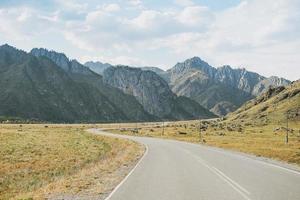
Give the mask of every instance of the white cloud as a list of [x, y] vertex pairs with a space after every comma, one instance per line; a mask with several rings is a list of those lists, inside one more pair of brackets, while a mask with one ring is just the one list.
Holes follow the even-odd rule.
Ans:
[[65, 31], [64, 33], [65, 39], [69, 41], [74, 45], [80, 48], [81, 49], [88, 51], [92, 51], [95, 50], [93, 46], [90, 45], [77, 36], [75, 36], [77, 35], [71, 32]]
[[202, 25], [211, 23], [214, 17], [214, 16], [209, 10], [207, 7], [197, 6], [191, 6], [184, 8], [184, 9], [180, 14], [179, 12], [178, 18], [179, 22], [180, 22], [185, 25], [190, 26], [200, 26]]
[[119, 5], [117, 4], [109, 4], [104, 6], [104, 10], [108, 12], [116, 12], [120, 10], [121, 9]]
[[[267, 75], [276, 74], [294, 79], [299, 78], [300, 70], [295, 68], [300, 62], [298, 54], [300, 50], [300, 0], [279, 0], [275, 2], [270, 0], [245, 0], [238, 5], [226, 10], [213, 11], [190, 0], [173, 0], [179, 6], [171, 5], [167, 8], [147, 7], [140, 0], [104, 1], [99, 6], [97, 1], [87, 1], [83, 4], [76, 0], [68, 1], [57, 1], [58, 5], [54, 10], [48, 11], [26, 7], [4, 8], [0, 10], [0, 39], [21, 46], [25, 44], [29, 46], [39, 40], [43, 47], [67, 46], [66, 53], [73, 57], [82, 59], [82, 54], [116, 64], [151, 65], [158, 63], [168, 67], [191, 56], [199, 56], [214, 65], [231, 64], [235, 66], [242, 66]], [[58, 42], [57, 35], [65, 37]]]
[[[216, 22], [213, 27], [208, 33], [209, 35], [204, 43], [209, 46], [211, 52], [210, 59], [220, 65], [226, 63], [237, 65], [242, 65], [246, 67], [250, 66], [251, 69], [269, 75], [277, 71], [281, 72], [278, 68], [296, 66], [298, 62], [291, 63], [291, 56], [295, 56], [296, 52], [300, 51], [299, 41], [300, 29], [299, 1], [289, 0], [280, 0], [276, 1], [266, 0], [263, 1], [255, 0], [251, 1], [243, 2], [238, 6], [217, 15]], [[269, 73], [262, 69], [268, 69], [270, 65], [275, 70], [268, 70]], [[292, 73], [290, 77], [296, 78]], [[293, 42], [297, 45], [292, 45]]]
[[17, 18], [17, 21], [22, 22], [23, 22], [29, 19], [32, 15], [31, 11], [27, 9], [24, 9]]
[[45, 20], [51, 22], [59, 22], [59, 19], [60, 11], [55, 11], [54, 13], [46, 14], [47, 15], [43, 14], [39, 14], [38, 17], [39, 18], [43, 20]]
[[[18, 8], [8, 8], [0, 9], [0, 34], [5, 40], [9, 40], [24, 41], [29, 42], [37, 36], [45, 33], [49, 33], [52, 29], [52, 25], [54, 25], [54, 21], [49, 20], [45, 14], [31, 8], [27, 7], [20, 7]], [[51, 13], [51, 15], [55, 16], [55, 13]], [[58, 21], [56, 21], [57, 25], [60, 25]]]
[[112, 64], [118, 65], [119, 64], [123, 65], [136, 66], [145, 66], [146, 64], [146, 62], [138, 58], [129, 56], [120, 56], [116, 57], [112, 58], [114, 59], [110, 59]]
[[185, 6], [183, 7], [187, 6], [191, 6], [195, 4], [192, 0], [175, 0], [175, 4], [182, 6]]
[[142, 5], [142, 1], [140, 0], [128, 0], [128, 2], [129, 4], [134, 6], [138, 6]]
[[88, 9], [88, 5], [87, 3], [83, 3], [79, 1], [79, 2], [75, 0], [55, 0], [55, 1], [62, 9], [74, 11], [80, 13], [82, 13]]
[[[165, 50], [169, 54], [173, 54], [174, 59], [173, 63], [191, 56], [198, 55], [215, 65], [230, 64], [247, 67], [255, 71], [261, 72], [269, 76], [263, 68], [268, 69], [267, 64], [270, 63], [270, 66], [284, 66], [283, 59], [291, 66], [291, 59], [300, 48], [299, 45], [294, 45], [292, 49], [284, 48], [289, 52], [290, 56], [284, 56], [284, 51], [282, 48], [290, 38], [283, 37], [286, 34], [294, 40], [299, 33], [299, 29], [295, 25], [295, 21], [299, 15], [293, 0], [287, 1], [279, 0], [276, 4], [268, 0], [261, 1], [255, 0], [253, 1], [245, 1], [233, 8], [215, 14], [206, 7], [194, 5], [185, 7], [179, 10], [167, 11], [150, 10], [144, 9], [136, 16], [132, 18], [125, 16], [118, 16], [105, 13], [99, 13], [94, 17], [98, 20], [98, 25], [90, 35], [79, 37], [83, 40], [93, 45], [94, 41], [90, 38], [94, 38], [100, 48], [94, 47], [104, 52], [107, 50], [112, 54], [118, 55], [114, 59], [127, 64], [132, 64], [137, 65], [142, 63], [138, 57], [145, 57], [141, 53], [148, 53], [154, 50], [159, 51]], [[272, 55], [278, 55], [281, 59], [276, 59], [266, 55], [267, 51], [274, 52]], [[113, 28], [101, 23], [102, 20], [109, 23]], [[144, 62], [151, 66], [151, 57]], [[170, 65], [171, 61], [165, 61], [165, 65]], [[99, 34], [97, 38], [92, 35]], [[137, 58], [132, 60], [134, 54]], [[91, 23], [88, 19], [86, 23]], [[124, 59], [129, 57], [132, 59]], [[270, 69], [269, 72], [274, 73]], [[278, 70], [282, 75], [282, 71]]]
[[160, 24], [162, 22], [159, 20], [164, 20], [163, 17], [164, 17], [163, 14], [157, 11], [151, 10], [144, 10], [146, 11], [142, 11], [142, 13], [137, 17], [132, 20], [131, 21], [132, 25], [138, 28], [145, 29], [150, 29], [154, 28]]

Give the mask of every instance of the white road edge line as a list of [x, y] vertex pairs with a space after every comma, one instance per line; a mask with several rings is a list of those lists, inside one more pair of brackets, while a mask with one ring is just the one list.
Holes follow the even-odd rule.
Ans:
[[299, 175], [300, 175], [300, 172], [290, 169], [289, 169], [285, 167], [284, 167], [274, 164], [263, 161], [257, 160], [256, 161], [269, 166], [280, 169], [287, 171], [291, 173], [293, 173]]
[[146, 149], [144, 155], [142, 157], [135, 166], [127, 175], [114, 189], [109, 195], [109, 196], [105, 198], [105, 200], [109, 200], [113, 195], [125, 182], [135, 170], [140, 164], [145, 157], [148, 153], [148, 146], [145, 144], [144, 144]]
[[[257, 159], [250, 157], [242, 155], [236, 154], [233, 152], [226, 152], [215, 149], [207, 148], [208, 150], [220, 153], [226, 155], [235, 156], [233, 157], [238, 157], [249, 160], [257, 162], [261, 164], [267, 165], [272, 167], [284, 170], [288, 172], [293, 173], [299, 175], [300, 175], [300, 172], [296, 171], [297, 170], [290, 169], [286, 167], [275, 164], [262, 160]], [[251, 153], [250, 155], [252, 156]]]

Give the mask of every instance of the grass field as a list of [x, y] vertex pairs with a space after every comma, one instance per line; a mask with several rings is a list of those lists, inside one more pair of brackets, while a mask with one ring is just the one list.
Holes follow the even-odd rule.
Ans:
[[134, 142], [94, 135], [85, 131], [90, 125], [0, 125], [0, 199], [42, 199], [50, 197], [76, 197], [80, 196], [89, 199], [104, 197], [126, 174], [142, 154], [144, 148]]
[[[287, 162], [299, 165], [300, 167], [300, 123], [295, 121], [289, 124], [290, 128], [294, 130], [289, 132], [289, 142], [287, 145], [285, 142], [286, 131], [283, 129], [276, 131], [273, 130], [281, 125], [275, 124], [270, 124], [266, 126], [243, 125], [242, 127], [238, 126], [234, 127], [234, 125], [229, 122], [223, 121], [216, 122], [212, 121], [202, 121], [201, 124], [202, 129], [201, 134], [201, 142], [200, 142], [199, 127], [199, 121], [184, 121], [182, 122], [167, 122], [163, 127], [162, 123], [137, 124], [129, 124], [115, 125], [116, 130], [112, 130], [114, 125], [102, 125], [102, 127], [106, 128], [115, 133], [133, 135], [172, 139], [195, 143], [200, 143], [209, 145], [243, 152]], [[138, 132], [135, 132], [136, 125], [138, 128]]]

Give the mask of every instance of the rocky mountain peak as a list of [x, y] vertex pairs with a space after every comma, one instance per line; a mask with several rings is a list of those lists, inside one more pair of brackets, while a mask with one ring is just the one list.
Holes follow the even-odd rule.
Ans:
[[198, 64], [207, 63], [199, 57], [195, 56], [193, 57], [188, 59], [184, 62], [190, 62]]
[[108, 68], [104, 71], [103, 76], [104, 81], [110, 85], [116, 87], [120, 89], [124, 92], [131, 95], [135, 96], [138, 101], [142, 104], [146, 111], [157, 116], [162, 117], [164, 114], [172, 112], [169, 103], [169, 98], [176, 97], [169, 88], [167, 83], [155, 73], [151, 71], [144, 71], [138, 68], [133, 68], [131, 67], [118, 65], [118, 66]]
[[232, 69], [233, 68], [229, 65], [224, 65], [218, 68], [221, 70], [231, 71]]
[[143, 106], [146, 111], [151, 114], [160, 118], [167, 119], [174, 119], [193, 118], [201, 116], [205, 117], [213, 115], [204, 109], [197, 103], [183, 97], [181, 98], [177, 97], [171, 90], [167, 82], [157, 74], [155, 72], [148, 70], [144, 70], [137, 68], [126, 66], [119, 65], [114, 67], [110, 67], [105, 70], [103, 74], [103, 80], [108, 84], [112, 86], [120, 89], [124, 92], [135, 97]]
[[76, 60], [70, 60], [64, 53], [60, 53], [52, 50], [50, 51], [46, 49], [42, 48], [35, 48], [31, 50], [31, 54], [37, 57], [46, 57], [51, 60], [65, 71], [71, 73], [89, 75], [93, 74], [93, 73], [89, 68], [84, 66], [81, 64]]
[[152, 71], [158, 74], [166, 73], [165, 72], [165, 71], [157, 67], [147, 66], [143, 67], [141, 69], [146, 71], [147, 70]]
[[207, 62], [203, 61], [200, 57], [193, 57], [189, 59], [188, 59], [181, 63], [177, 63], [174, 67], [175, 68], [183, 69], [181, 68], [189, 69], [193, 68], [201, 70], [204, 72], [208, 72], [209, 75], [214, 69], [214, 68], [210, 66]]
[[2, 45], [0, 46], [0, 50], [14, 54], [18, 53], [19, 54], [26, 54], [26, 52], [22, 50], [20, 50], [14, 47], [7, 44]]
[[256, 96], [262, 93], [267, 91], [270, 86], [275, 86], [273, 87], [280, 86], [286, 86], [290, 84], [291, 83], [290, 81], [283, 78], [280, 78], [275, 76], [271, 76], [271, 77], [263, 79], [255, 85], [255, 86], [252, 91], [252, 94]]
[[7, 44], [3, 44], [5, 45], [0, 46], [0, 68], [4, 69], [8, 68], [10, 64], [15, 63], [25, 62], [23, 61], [26, 59], [28, 59], [29, 58], [25, 55], [28, 53], [24, 52], [26, 51], [20, 50]]
[[214, 68], [200, 58], [198, 57], [193, 57], [181, 63], [178, 63], [172, 68], [167, 71], [169, 83], [173, 92], [179, 95], [182, 95], [191, 98], [207, 108], [216, 111], [215, 113], [224, 115], [229, 110], [236, 108], [246, 101], [263, 92], [270, 86], [280, 86], [289, 84], [288, 80], [283, 79], [276, 77], [267, 78], [254, 72], [248, 71], [244, 68], [234, 68], [228, 65], [225, 65], [218, 68]]
[[0, 48], [1, 49], [16, 49], [16, 48], [11, 46], [6, 43], [6, 44], [1, 45]]
[[204, 61], [200, 58], [198, 57], [195, 57], [188, 59], [183, 62], [178, 63], [172, 68], [167, 71], [167, 72], [169, 75], [170, 84], [172, 85], [176, 80], [180, 79], [185, 76], [189, 76], [190, 73], [197, 70], [202, 72], [205, 76], [212, 77], [215, 71], [215, 68], [211, 67], [208, 63]]
[[43, 56], [49, 58], [51, 60], [66, 71], [70, 70], [69, 69], [69, 60], [65, 54], [56, 52], [51, 50], [51, 51], [48, 50], [44, 48], [35, 48], [31, 50], [31, 54], [37, 57], [41, 57]]

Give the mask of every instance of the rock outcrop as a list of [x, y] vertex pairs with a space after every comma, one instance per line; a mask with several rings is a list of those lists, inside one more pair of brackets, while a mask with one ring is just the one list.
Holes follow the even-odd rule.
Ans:
[[223, 115], [233, 111], [247, 101], [267, 90], [269, 86], [280, 86], [289, 84], [289, 81], [282, 78], [274, 77], [267, 78], [256, 73], [248, 71], [244, 69], [234, 69], [227, 65], [217, 68], [212, 67], [206, 62], [197, 57], [194, 57], [181, 63], [177, 63], [173, 68], [169, 69], [163, 77], [167, 80], [173, 92], [179, 95], [188, 97], [196, 101], [203, 106], [219, 115]]
[[103, 77], [105, 82], [112, 86], [120, 89], [124, 92], [131, 95], [135, 96], [138, 101], [142, 104], [145, 110], [151, 114], [164, 119], [179, 119], [206, 118], [214, 116], [212, 114], [197, 103], [192, 100], [183, 97], [179, 97], [171, 91], [167, 82], [154, 72], [147, 70], [142, 70], [138, 68], [134, 68], [126, 66], [117, 66], [115, 67], [111, 67], [105, 70]]

